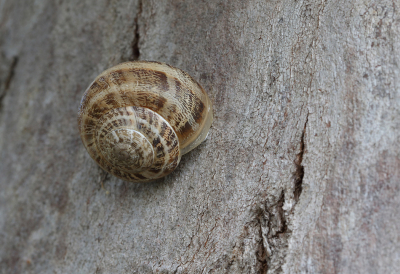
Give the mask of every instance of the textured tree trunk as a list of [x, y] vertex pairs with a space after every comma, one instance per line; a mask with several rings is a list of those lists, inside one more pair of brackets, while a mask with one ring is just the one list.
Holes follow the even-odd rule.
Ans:
[[[198, 1], [122, 0], [27, 1], [0, 0], [0, 273], [400, 273], [400, 59], [400, 0], [269, 0]], [[88, 155], [81, 142], [77, 127], [77, 111], [82, 94], [95, 76], [108, 67], [127, 60], [154, 60], [166, 62], [187, 71], [206, 89], [214, 105], [214, 121], [207, 140], [183, 158], [177, 170], [165, 178], [151, 183], [135, 184], [122, 181], [104, 173]]]

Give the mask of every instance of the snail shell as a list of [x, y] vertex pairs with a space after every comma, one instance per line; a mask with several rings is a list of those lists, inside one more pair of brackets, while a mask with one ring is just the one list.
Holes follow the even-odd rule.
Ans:
[[172, 172], [178, 165], [182, 156], [200, 144], [206, 137], [213, 119], [211, 103], [204, 89], [191, 77], [183, 71], [164, 63], [141, 61], [123, 63], [106, 70], [98, 76], [84, 93], [78, 114], [78, 122], [81, 139], [90, 156], [106, 171], [124, 180], [135, 182], [145, 182], [160, 178]]

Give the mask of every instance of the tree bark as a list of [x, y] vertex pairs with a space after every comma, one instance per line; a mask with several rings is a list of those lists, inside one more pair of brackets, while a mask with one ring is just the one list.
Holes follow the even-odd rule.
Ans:
[[[400, 273], [400, 85], [399, 81], [400, 31], [400, 2], [395, 0], [284, 0], [208, 1], [106, 0], [42, 1], [1, 0], [0, 8], [0, 273]], [[82, 94], [91, 81], [104, 69], [128, 60], [151, 60], [162, 61], [187, 71], [206, 89], [214, 105], [214, 121], [207, 140], [183, 158], [177, 169], [167, 177], [151, 183], [135, 184], [122, 181], [104, 173], [89, 156], [82, 145], [77, 128], [77, 111]]]

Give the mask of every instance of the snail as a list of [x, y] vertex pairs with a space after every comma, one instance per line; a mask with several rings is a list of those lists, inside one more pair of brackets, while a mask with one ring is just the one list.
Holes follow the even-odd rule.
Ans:
[[99, 75], [86, 90], [82, 98], [78, 114], [78, 123], [80, 135], [83, 143], [90, 156], [106, 171], [123, 180], [134, 182], [148, 182], [166, 176], [174, 170], [180, 162], [181, 156], [189, 152], [205, 140], [212, 122], [213, 116], [211, 102], [206, 92], [190, 75], [179, 69], [164, 63], [144, 61], [136, 61], [122, 63], [106, 70]]

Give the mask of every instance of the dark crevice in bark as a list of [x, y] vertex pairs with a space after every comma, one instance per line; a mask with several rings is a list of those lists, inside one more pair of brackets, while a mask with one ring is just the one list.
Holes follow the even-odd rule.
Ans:
[[309, 113], [307, 115], [300, 141], [300, 151], [295, 162], [296, 167], [294, 187], [294, 199], [296, 203], [297, 203], [299, 199], [302, 192], [302, 186], [304, 175], [304, 167], [302, 164], [304, 154], [305, 150], [305, 139], [304, 141], [306, 129], [308, 121], [308, 117]]
[[[274, 273], [282, 273], [283, 271], [281, 267], [284, 263], [288, 248], [288, 240], [290, 237], [292, 232], [289, 228], [286, 213], [284, 209], [285, 199], [285, 193], [283, 189], [279, 197], [274, 203], [265, 205], [265, 210], [261, 209], [256, 216], [256, 220], [259, 226], [259, 241], [256, 253], [259, 264], [257, 271], [257, 273], [266, 273], [271, 270]], [[304, 175], [303, 157], [306, 149], [305, 140], [309, 114], [307, 114], [300, 140], [300, 150], [295, 161], [296, 169], [294, 176], [294, 198], [296, 203], [297, 203], [302, 192], [302, 186]]]
[[[283, 207], [285, 203], [285, 194], [283, 190], [277, 203], [273, 207], [270, 214], [268, 225], [269, 228], [267, 237], [269, 245], [271, 252], [268, 262], [269, 265], [272, 264], [272, 260], [276, 261], [280, 261], [281, 265], [285, 262], [284, 261], [288, 247], [288, 240], [290, 236], [291, 232], [288, 228], [285, 213]], [[281, 266], [279, 268], [275, 269], [274, 273], [282, 273], [282, 269]]]
[[[274, 273], [280, 273], [283, 271], [281, 267], [284, 263], [288, 248], [288, 240], [291, 235], [287, 218], [286, 213], [284, 209], [285, 201], [285, 193], [283, 189], [280, 195], [272, 204], [265, 204], [265, 210], [261, 210], [257, 215], [257, 221], [259, 225], [259, 239], [257, 254], [257, 258], [259, 262], [258, 273], [266, 273], [270, 271]], [[309, 114], [307, 114], [300, 140], [300, 150], [295, 161], [296, 169], [294, 176], [294, 198], [297, 204], [302, 192], [302, 186], [304, 175], [303, 159], [306, 148], [305, 142], [308, 119]]]
[[141, 15], [142, 11], [142, 0], [140, 0], [138, 5], [138, 11], [137, 15], [134, 20], [134, 25], [135, 29], [134, 38], [132, 42], [132, 53], [130, 59], [130, 61], [134, 61], [139, 60], [140, 56], [140, 52], [139, 43], [140, 39], [139, 28], [139, 23], [138, 23], [140, 15]]
[[285, 212], [283, 208], [285, 201], [285, 195], [283, 190], [277, 202], [269, 206], [266, 206], [264, 211], [260, 209], [260, 213], [257, 215], [257, 219], [259, 226], [259, 241], [257, 253], [257, 258], [260, 264], [259, 265], [257, 273], [267, 273], [269, 269], [275, 273], [282, 272], [278, 268], [277, 270], [276, 265], [283, 262], [286, 255], [288, 238], [289, 238], [291, 232], [288, 228]]
[[[276, 208], [277, 214], [276, 219], [277, 217], [280, 221], [280, 223], [277, 230], [275, 227], [275, 234], [273, 235], [271, 235], [271, 238], [276, 238], [280, 237], [280, 234], [283, 234], [289, 231], [288, 230], [285, 214], [283, 207], [284, 206], [285, 198], [285, 196], [283, 190], [280, 198], [276, 204]], [[271, 232], [273, 227], [272, 226], [271, 222], [269, 222], [269, 231]], [[268, 233], [268, 236], [270, 236], [269, 234], [271, 233]]]
[[4, 82], [4, 86], [2, 90], [0, 90], [0, 110], [1, 108], [1, 103], [6, 94], [9, 89], [11, 83], [15, 73], [15, 69], [17, 65], [18, 61], [18, 58], [19, 57], [15, 56], [12, 61], [8, 71], [8, 73], [6, 77]]
[[258, 273], [262, 274], [266, 274], [268, 270], [268, 264], [267, 259], [268, 255], [265, 246], [268, 244], [264, 242], [264, 240], [262, 228], [266, 221], [264, 217], [263, 210], [257, 217], [259, 225], [259, 233], [260, 241], [258, 246], [257, 255], [257, 260], [259, 261], [260, 265], [259, 270], [258, 268]]
[[16, 55], [13, 59], [12, 63], [10, 67], [9, 73], [6, 79], [5, 86], [5, 90], [8, 90], [11, 82], [13, 78], [15, 71], [16, 66], [18, 62], [18, 58]]

